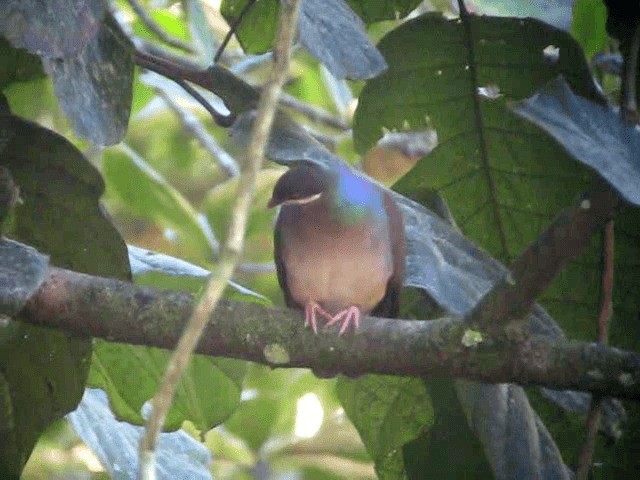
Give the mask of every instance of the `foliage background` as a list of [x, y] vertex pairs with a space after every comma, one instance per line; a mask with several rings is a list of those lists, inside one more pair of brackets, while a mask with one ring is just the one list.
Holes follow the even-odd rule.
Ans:
[[[375, 456], [412, 440], [403, 453], [405, 466], [417, 479], [426, 466], [418, 460], [426, 447], [430, 473], [440, 478], [485, 478], [488, 466], [477, 443], [460, 453], [456, 443], [470, 434], [449, 383], [433, 382], [424, 386], [399, 386], [419, 398], [401, 397], [398, 401], [427, 405], [413, 428], [389, 413], [407, 405], [388, 398], [351, 398], [352, 404], [361, 401], [370, 409], [379, 399], [382, 416], [364, 438], [367, 450], [339, 401], [356, 394], [343, 384], [336, 390], [337, 379], [319, 379], [306, 370], [282, 371], [228, 360], [197, 358], [189, 372], [167, 425], [184, 428], [214, 452], [213, 473], [223, 478], [252, 478], [265, 464], [274, 475], [294, 472], [306, 478], [375, 477], [372, 456], [378, 469], [393, 478], [395, 465], [385, 465]], [[58, 105], [52, 82], [26, 54], [2, 43], [5, 76], [0, 69], [0, 82], [13, 114], [36, 121], [70, 139], [100, 171], [107, 186], [103, 201], [126, 242], [175, 256], [208, 268], [215, 263], [215, 244], [223, 239], [236, 182], [218, 165], [164, 98], [168, 96], [219, 144], [242, 164], [241, 151], [225, 130], [213, 126], [210, 118], [191, 98], [165, 78], [136, 70], [128, 132], [122, 144], [99, 150], [77, 135]], [[535, 128], [523, 124], [518, 128], [529, 129], [518, 149], [495, 155], [512, 161], [500, 167], [527, 181], [500, 183], [505, 209], [482, 209], [484, 182], [472, 187], [450, 176], [460, 170], [447, 162], [448, 151], [440, 147], [399, 184], [400, 190], [415, 197], [432, 190], [442, 191], [465, 234], [506, 263], [540, 231], [557, 210], [570, 203], [587, 186], [591, 173], [571, 162], [549, 140], [539, 139], [531, 152]], [[437, 84], [399, 88], [394, 78], [368, 82], [337, 82], [308, 53], [297, 51], [287, 92], [299, 101], [323, 109], [339, 123], [354, 125], [355, 144], [346, 128], [333, 128], [292, 109], [293, 116], [330, 141], [335, 150], [350, 163], [360, 163], [367, 173], [391, 184], [417, 162], [417, 156], [391, 150], [382, 161], [380, 147], [373, 147], [383, 125], [402, 129], [404, 125], [394, 125], [394, 108], [404, 113], [418, 102], [437, 102]], [[152, 395], [166, 357], [159, 351], [98, 342], [92, 359], [89, 383], [94, 386], [111, 386], [111, 405], [128, 421], [139, 422], [142, 405]], [[543, 301], [571, 338], [592, 339], [597, 301], [597, 244], [589, 256], [566, 271]], [[271, 166], [262, 172], [248, 230], [245, 267], [234, 280], [281, 306], [283, 301], [271, 267], [273, 212], [266, 209], [267, 198], [282, 169]], [[150, 1], [141, 3], [168, 33], [194, 46], [194, 58], [205, 66], [228, 28], [213, 2], [185, 1], [177, 2]], [[564, 9], [531, 11], [530, 2], [499, 2], [486, 0], [469, 4], [475, 11], [509, 15], [535, 15], [569, 30], [589, 58], [612, 48], [604, 28], [607, 11], [599, 0], [580, 0]], [[23, 478], [67, 478], [91, 468], [96, 479], [105, 476], [65, 422], [58, 422], [42, 437]], [[637, 407], [629, 406], [630, 420], [621, 442], [598, 442], [596, 478], [623, 478], [634, 473], [639, 456]], [[563, 412], [531, 390], [532, 403], [541, 411], [568, 464], [575, 461], [583, 434], [583, 417]], [[260, 1], [239, 32], [243, 47], [256, 55], [269, 48], [277, 2]], [[384, 7], [353, 1], [351, 5], [366, 23], [370, 36], [377, 40], [401, 24], [389, 11], [403, 17], [420, 2], [384, 2]], [[391, 65], [427, 48], [459, 65], [457, 54], [405, 28], [405, 39], [389, 36], [379, 46]], [[456, 114], [468, 108], [465, 97], [448, 111], [435, 107], [430, 119], [416, 118], [410, 129], [435, 128], [441, 141], [460, 134]], [[620, 272], [631, 272], [637, 219], [632, 215], [621, 217]], [[182, 290], [198, 291], [201, 281], [150, 274], [136, 277], [138, 283]], [[508, 101], [530, 94], [543, 79], [521, 78], [516, 69], [508, 75]], [[639, 305], [628, 296], [635, 284], [631, 274], [618, 284], [616, 311], [632, 318]], [[152, 42], [158, 39], [132, 11], [127, 1], [116, 2], [134, 35]], [[612, 343], [638, 351], [637, 332], [629, 336], [629, 323], [615, 318]], [[243, 74], [250, 82], [261, 83], [269, 62], [259, 61]], [[614, 99], [618, 88], [616, 77], [596, 72], [609, 95]], [[310, 439], [299, 435], [301, 427], [322, 415], [321, 427]], [[524, 38], [515, 51], [528, 60], [537, 34]], [[500, 242], [494, 222], [504, 214], [510, 239]], [[444, 68], [426, 62], [413, 65], [424, 78]], [[464, 459], [462, 472], [451, 467], [448, 459], [457, 454]], [[220, 8], [228, 15], [245, 3], [227, 1]], [[240, 45], [232, 40], [227, 55], [241, 59]], [[504, 120], [503, 104], [497, 112], [487, 112], [485, 120]], [[449, 2], [431, 2], [430, 7], [452, 14]], [[449, 83], [441, 92], [445, 98], [455, 87]], [[354, 121], [355, 99], [360, 95], [360, 105]], [[530, 168], [539, 169], [533, 182]], [[502, 147], [499, 138], [491, 148]]]

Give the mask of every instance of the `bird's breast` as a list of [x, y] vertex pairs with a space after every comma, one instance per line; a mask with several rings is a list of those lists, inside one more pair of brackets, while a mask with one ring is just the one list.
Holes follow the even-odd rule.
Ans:
[[378, 219], [366, 217], [360, 222], [343, 223], [333, 218], [319, 205], [284, 206], [281, 212], [282, 238], [282, 259], [286, 269], [287, 286], [291, 296], [301, 307], [311, 300], [317, 302], [331, 314], [353, 305], [359, 307], [364, 314], [370, 312], [384, 297], [389, 279], [393, 272], [388, 226], [384, 217]]

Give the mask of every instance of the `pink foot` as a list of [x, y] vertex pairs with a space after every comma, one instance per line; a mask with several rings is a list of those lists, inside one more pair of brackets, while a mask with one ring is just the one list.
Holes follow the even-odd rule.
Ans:
[[361, 313], [358, 307], [352, 306], [334, 315], [326, 324], [326, 328], [332, 326], [342, 321], [342, 323], [338, 334], [341, 335], [345, 332], [351, 322], [353, 322], [355, 330], [357, 330], [359, 326]]
[[320, 306], [317, 302], [313, 301], [308, 301], [305, 307], [305, 325], [310, 325], [314, 333], [317, 334], [317, 313], [324, 317], [331, 322], [334, 318]]

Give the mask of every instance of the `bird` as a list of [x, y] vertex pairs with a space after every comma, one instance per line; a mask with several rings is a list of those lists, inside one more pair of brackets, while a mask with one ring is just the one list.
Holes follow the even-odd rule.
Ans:
[[339, 336], [351, 325], [358, 330], [362, 313], [397, 319], [405, 267], [406, 245], [402, 214], [389, 192], [344, 164], [323, 165], [301, 160], [281, 176], [274, 187], [268, 208], [281, 206], [274, 230], [274, 255], [278, 280], [288, 307], [305, 311], [305, 323], [317, 334], [319, 317], [325, 318], [325, 328], [339, 324]]

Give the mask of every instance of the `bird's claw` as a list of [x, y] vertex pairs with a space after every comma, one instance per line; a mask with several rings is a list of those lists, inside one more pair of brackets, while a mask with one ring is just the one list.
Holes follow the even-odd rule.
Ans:
[[324, 317], [331, 322], [334, 317], [324, 310], [318, 303], [313, 301], [309, 301], [305, 307], [305, 325], [309, 325], [312, 329], [315, 334], [319, 333], [318, 332], [317, 325], [317, 313]]
[[342, 321], [342, 323], [338, 335], [343, 335], [346, 330], [352, 321], [356, 330], [360, 327], [359, 326], [361, 313], [358, 307], [352, 306], [334, 315], [326, 324], [325, 327], [330, 327]]

